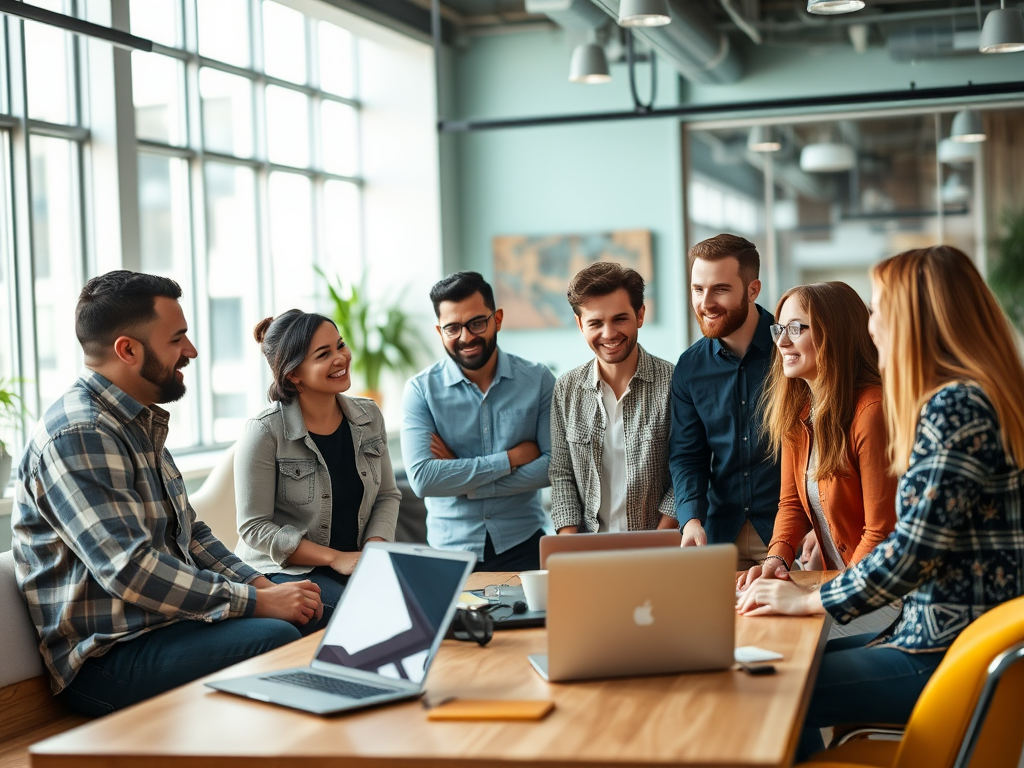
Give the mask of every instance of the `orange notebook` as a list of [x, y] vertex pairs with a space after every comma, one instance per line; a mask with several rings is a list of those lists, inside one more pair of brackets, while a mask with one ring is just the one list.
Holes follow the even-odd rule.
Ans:
[[539, 700], [482, 700], [456, 699], [429, 709], [428, 720], [541, 720], [554, 708], [554, 702]]

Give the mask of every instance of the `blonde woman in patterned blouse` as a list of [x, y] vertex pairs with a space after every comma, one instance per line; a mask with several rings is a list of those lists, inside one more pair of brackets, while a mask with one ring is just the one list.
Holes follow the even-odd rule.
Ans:
[[872, 315], [868, 326], [879, 353], [893, 473], [899, 475], [896, 530], [861, 561], [818, 591], [805, 591], [785, 580], [758, 579], [737, 606], [746, 615], [777, 613], [798, 615], [826, 611], [841, 624], [901, 597], [904, 602], [900, 618], [879, 636], [855, 635], [828, 643], [807, 716], [797, 759], [803, 759], [822, 746], [818, 728], [857, 722], [905, 723], [919, 695], [948, 648], [968, 624], [991, 607], [1024, 594], [1024, 535], [1021, 504], [1024, 486], [1024, 371], [1008, 320], [968, 256], [953, 247], [937, 246], [902, 253], [878, 264], [873, 271]]

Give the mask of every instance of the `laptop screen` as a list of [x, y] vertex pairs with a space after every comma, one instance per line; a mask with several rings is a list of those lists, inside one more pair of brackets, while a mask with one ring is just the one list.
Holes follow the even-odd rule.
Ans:
[[428, 554], [406, 554], [367, 546], [361, 555], [359, 564], [327, 629], [317, 656], [318, 661], [419, 683], [424, 679], [434, 641], [447, 627], [441, 626], [452, 603], [461, 590], [466, 571], [466, 560], [433, 557]]

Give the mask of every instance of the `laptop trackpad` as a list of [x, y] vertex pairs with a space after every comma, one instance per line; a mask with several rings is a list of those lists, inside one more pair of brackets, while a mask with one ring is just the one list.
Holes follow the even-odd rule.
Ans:
[[528, 660], [536, 671], [544, 680], [548, 680], [548, 654], [532, 654], [528, 656]]

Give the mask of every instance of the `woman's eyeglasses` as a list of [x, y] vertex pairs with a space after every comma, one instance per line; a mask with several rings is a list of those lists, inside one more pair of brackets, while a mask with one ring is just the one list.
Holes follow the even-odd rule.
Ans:
[[490, 320], [494, 315], [493, 311], [490, 315], [473, 318], [464, 324], [460, 323], [453, 323], [445, 325], [441, 329], [445, 336], [449, 338], [456, 338], [462, 335], [463, 328], [468, 328], [470, 332], [475, 335], [482, 335], [486, 330]]
[[777, 342], [785, 331], [792, 340], [797, 340], [804, 330], [808, 330], [810, 326], [794, 321], [785, 326], [780, 324], [771, 324], [770, 331], [773, 342]]

